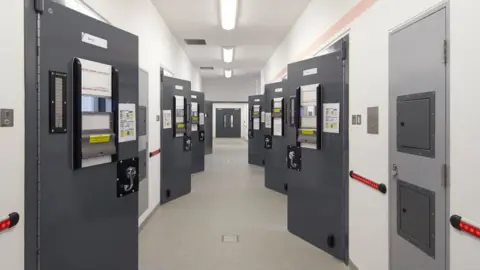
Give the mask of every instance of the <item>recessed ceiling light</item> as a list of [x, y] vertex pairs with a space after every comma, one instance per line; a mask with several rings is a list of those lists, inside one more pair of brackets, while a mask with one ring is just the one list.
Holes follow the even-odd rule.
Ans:
[[225, 77], [227, 78], [231, 78], [233, 74], [233, 71], [230, 69], [225, 69]]
[[223, 59], [225, 63], [231, 63], [233, 61], [234, 53], [234, 48], [223, 48]]
[[226, 30], [232, 30], [234, 29], [236, 25], [237, 15], [238, 4], [238, 0], [220, 0], [220, 8], [221, 24], [223, 29]]

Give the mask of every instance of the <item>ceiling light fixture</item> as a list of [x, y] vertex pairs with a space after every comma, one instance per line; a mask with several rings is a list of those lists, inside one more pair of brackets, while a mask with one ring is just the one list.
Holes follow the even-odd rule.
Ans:
[[235, 28], [236, 24], [237, 16], [238, 0], [220, 0], [221, 25], [224, 30], [232, 30]]
[[227, 78], [231, 78], [233, 74], [233, 71], [230, 69], [225, 69], [225, 77]]
[[233, 61], [234, 53], [234, 48], [223, 48], [223, 59], [225, 63], [231, 63]]

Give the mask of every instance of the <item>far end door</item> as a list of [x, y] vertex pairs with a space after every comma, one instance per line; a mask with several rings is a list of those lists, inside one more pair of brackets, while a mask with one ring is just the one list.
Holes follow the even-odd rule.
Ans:
[[241, 138], [241, 109], [216, 109], [216, 138]]
[[390, 107], [390, 163], [391, 169], [389, 210], [390, 214], [390, 270], [446, 270], [446, 233], [447, 225], [445, 176], [446, 162], [446, 76], [447, 72], [445, 52], [446, 32], [446, 8], [443, 7], [392, 33], [390, 37]]

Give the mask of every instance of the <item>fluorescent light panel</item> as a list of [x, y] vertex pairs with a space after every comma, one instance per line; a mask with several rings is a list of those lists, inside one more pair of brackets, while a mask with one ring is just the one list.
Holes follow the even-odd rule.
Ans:
[[234, 48], [223, 48], [223, 59], [225, 63], [231, 63], [233, 60], [234, 52]]
[[227, 78], [231, 78], [233, 74], [233, 71], [230, 69], [225, 69], [225, 77]]
[[237, 15], [238, 4], [238, 0], [220, 0], [220, 8], [221, 24], [223, 29], [226, 30], [232, 30], [234, 29], [236, 25]]

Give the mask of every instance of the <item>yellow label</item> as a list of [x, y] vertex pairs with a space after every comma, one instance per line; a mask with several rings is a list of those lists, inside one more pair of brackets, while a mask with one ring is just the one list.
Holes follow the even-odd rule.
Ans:
[[111, 135], [105, 134], [101, 134], [103, 135], [91, 135], [89, 138], [89, 142], [90, 144], [101, 143], [105, 143], [110, 141], [110, 139]]
[[193, 117], [194, 122], [195, 121], [198, 121], [198, 117]]
[[276, 107], [273, 111], [275, 112], [273, 113], [280, 113], [281, 111], [281, 109], [277, 108]]
[[183, 124], [177, 124], [177, 128], [183, 128], [186, 126]]
[[314, 135], [315, 133], [315, 131], [313, 130], [301, 130], [301, 133], [304, 135]]

